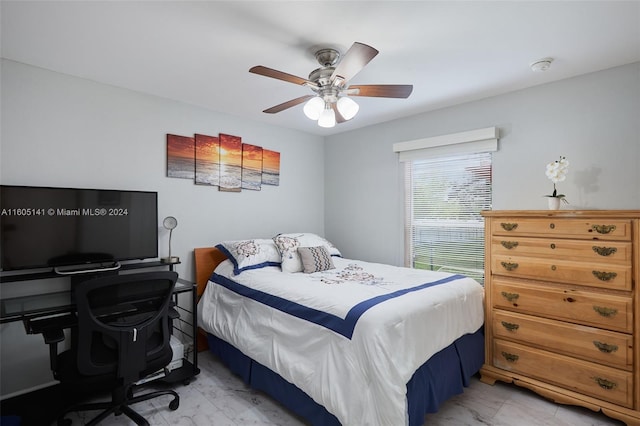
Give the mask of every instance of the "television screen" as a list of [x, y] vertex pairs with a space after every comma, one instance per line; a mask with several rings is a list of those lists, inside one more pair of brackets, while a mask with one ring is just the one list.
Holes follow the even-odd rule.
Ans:
[[157, 192], [85, 189], [15, 186], [0, 186], [0, 269], [4, 271], [10, 270], [92, 264], [158, 257], [157, 241]]

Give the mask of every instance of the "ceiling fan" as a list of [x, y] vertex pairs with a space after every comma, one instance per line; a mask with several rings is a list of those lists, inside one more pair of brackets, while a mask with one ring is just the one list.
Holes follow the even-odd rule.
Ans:
[[321, 67], [311, 72], [308, 79], [299, 77], [263, 66], [253, 66], [249, 72], [309, 87], [315, 93], [296, 98], [264, 110], [265, 113], [277, 113], [305, 102], [304, 112], [307, 117], [318, 122], [320, 127], [332, 127], [339, 123], [349, 120], [357, 114], [360, 106], [348, 96], [380, 97], [391, 98], [408, 98], [413, 89], [413, 85], [357, 85], [347, 86], [347, 82], [366, 66], [379, 52], [372, 47], [362, 43], [355, 42], [340, 60], [340, 54], [336, 49], [328, 48], [321, 49], [316, 52], [315, 56]]

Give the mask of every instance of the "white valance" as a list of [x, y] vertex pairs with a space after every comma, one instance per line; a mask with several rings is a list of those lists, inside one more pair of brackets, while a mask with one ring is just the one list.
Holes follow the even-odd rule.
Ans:
[[486, 128], [468, 131], [452, 134], [432, 137], [409, 141], [394, 143], [393, 148], [394, 152], [398, 152], [400, 162], [445, 156], [497, 151], [498, 147], [498, 130], [495, 126]]

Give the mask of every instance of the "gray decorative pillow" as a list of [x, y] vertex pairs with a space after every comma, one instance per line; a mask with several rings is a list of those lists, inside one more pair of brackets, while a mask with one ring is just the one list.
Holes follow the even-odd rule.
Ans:
[[328, 249], [324, 246], [320, 246], [316, 247], [298, 247], [298, 253], [301, 259], [304, 273], [311, 273], [334, 269], [335, 267]]

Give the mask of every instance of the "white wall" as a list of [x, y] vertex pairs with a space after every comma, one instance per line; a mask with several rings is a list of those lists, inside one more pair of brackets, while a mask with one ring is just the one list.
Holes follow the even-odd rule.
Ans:
[[[348, 257], [401, 265], [403, 261], [403, 200], [402, 171], [391, 145], [396, 142], [492, 126], [501, 128], [500, 150], [493, 155], [494, 209], [544, 209], [552, 184], [544, 175], [544, 164], [564, 154], [571, 162], [569, 177], [560, 187], [574, 208], [640, 209], [640, 64], [629, 65], [374, 126], [327, 138], [323, 146], [323, 138], [252, 122], [165, 99], [149, 96], [3, 60], [1, 71], [0, 183], [13, 184], [152, 190], [159, 193], [160, 256], [167, 256], [167, 233], [160, 225], [162, 218], [171, 214], [180, 220], [173, 237], [173, 253], [184, 261], [176, 270], [187, 279], [193, 277], [191, 249], [227, 239], [272, 235], [279, 232], [306, 230], [326, 235]], [[281, 185], [257, 192], [223, 193], [214, 188], [194, 185], [192, 181], [166, 178], [165, 133], [189, 135], [197, 132], [207, 134], [227, 133], [242, 136], [243, 141], [282, 152]], [[0, 393], [3, 397], [50, 381], [47, 349], [40, 336], [26, 336], [20, 322], [0, 326], [2, 368]], [[2, 297], [20, 292], [23, 284], [2, 284]], [[60, 283], [38, 282], [40, 288], [53, 289]]]
[[[223, 240], [253, 237], [270, 237], [280, 232], [298, 232], [303, 230], [324, 234], [324, 193], [323, 138], [245, 120], [193, 106], [97, 83], [9, 61], [2, 60], [1, 75], [0, 183], [4, 184], [146, 190], [158, 191], [159, 252], [161, 257], [168, 254], [168, 232], [161, 225], [162, 219], [170, 214], [180, 221], [172, 237], [172, 255], [180, 256], [182, 263], [175, 268], [183, 278], [193, 279], [193, 247], [211, 246]], [[263, 186], [262, 191], [221, 192], [215, 187], [195, 185], [193, 180], [166, 178], [166, 133], [183, 135], [224, 133], [241, 136], [244, 142], [281, 152], [280, 186]], [[2, 364], [0, 390], [2, 397], [50, 381], [48, 353], [41, 336], [26, 336], [21, 323], [2, 324], [0, 339]], [[49, 291], [68, 284], [64, 279], [53, 282], [3, 283], [1, 290], [3, 298], [28, 291]]]
[[499, 151], [493, 154], [493, 209], [546, 209], [547, 200], [543, 196], [552, 192], [553, 184], [545, 176], [545, 165], [563, 155], [571, 162], [567, 180], [557, 185], [572, 204], [562, 208], [583, 209], [640, 209], [640, 62], [536, 87], [328, 137], [325, 146], [325, 235], [348, 257], [399, 265], [403, 265], [403, 172], [391, 145], [398, 142], [494, 126], [500, 129]]
[[[324, 230], [324, 178], [322, 137], [252, 122], [189, 105], [105, 85], [9, 61], [2, 60], [2, 123], [0, 153], [0, 180], [3, 184], [26, 185], [40, 185], [158, 191], [159, 213], [160, 255], [166, 257], [168, 232], [160, 225], [166, 215], [176, 216], [179, 223], [173, 234], [173, 253], [183, 260], [177, 271], [186, 278], [192, 278], [191, 252], [194, 247], [209, 246], [223, 240], [259, 236], [268, 237], [280, 232], [304, 229], [322, 234]], [[166, 133], [189, 136], [198, 133], [215, 135], [225, 133], [241, 136], [243, 141], [281, 152], [281, 171], [280, 186], [263, 186], [261, 191], [221, 192], [215, 187], [195, 185], [192, 179], [166, 178]]]

